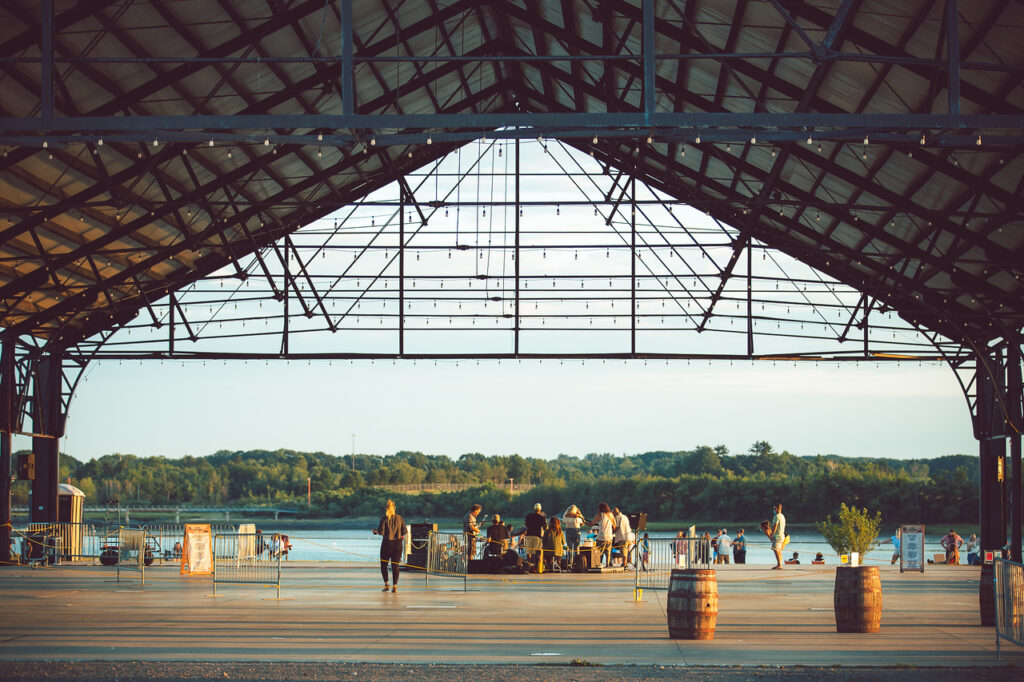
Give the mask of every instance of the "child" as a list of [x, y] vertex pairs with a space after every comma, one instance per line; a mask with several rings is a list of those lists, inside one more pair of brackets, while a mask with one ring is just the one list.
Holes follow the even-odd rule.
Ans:
[[641, 570], [646, 572], [649, 559], [650, 544], [649, 543], [649, 535], [645, 532], [643, 535], [641, 543]]

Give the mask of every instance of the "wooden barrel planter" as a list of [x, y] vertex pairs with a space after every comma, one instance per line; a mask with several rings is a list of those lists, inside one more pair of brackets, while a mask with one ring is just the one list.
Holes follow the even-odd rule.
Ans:
[[718, 613], [718, 593], [717, 578], [715, 570], [699, 569], [674, 569], [671, 574], [668, 595], [667, 617], [670, 637], [676, 639], [709, 640], [713, 639]]
[[981, 622], [981, 626], [995, 626], [996, 622], [995, 605], [994, 570], [994, 565], [991, 563], [983, 563], [981, 567], [981, 575], [979, 587], [979, 602]]
[[837, 568], [834, 592], [834, 608], [837, 633], [874, 633], [879, 632], [882, 606], [882, 594], [878, 566], [862, 566], [858, 567], [840, 566]]

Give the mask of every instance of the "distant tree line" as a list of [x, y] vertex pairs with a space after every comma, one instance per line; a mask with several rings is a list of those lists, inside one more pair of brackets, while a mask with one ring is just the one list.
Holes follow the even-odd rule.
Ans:
[[[377, 515], [385, 498], [394, 497], [402, 514], [409, 518], [459, 518], [473, 501], [483, 504], [487, 513], [524, 516], [538, 500], [549, 510], [559, 510], [576, 503], [589, 516], [603, 500], [626, 511], [646, 511], [651, 519], [748, 521], [765, 517], [773, 501], [782, 501], [791, 520], [815, 521], [836, 513], [841, 502], [881, 511], [887, 521], [974, 522], [978, 515], [977, 457], [956, 454], [932, 459], [845, 458], [833, 455], [797, 456], [758, 440], [746, 453], [731, 455], [724, 446], [700, 446], [688, 451], [658, 451], [628, 456], [592, 453], [583, 457], [559, 456], [553, 460], [468, 453], [457, 458], [404, 451], [385, 456], [359, 454], [342, 456], [286, 450], [222, 451], [203, 457], [170, 458], [112, 454], [85, 463], [61, 454], [61, 481], [69, 479], [84, 491], [90, 504], [110, 498], [153, 504], [268, 505], [306, 509], [307, 478], [312, 486], [312, 505], [305, 513], [311, 516], [345, 517]], [[381, 486], [417, 483], [480, 483], [480, 487], [454, 493], [411, 495], [388, 494]], [[526, 495], [510, 495], [509, 480], [537, 486]], [[14, 488], [15, 503], [27, 503], [28, 485], [20, 481]]]

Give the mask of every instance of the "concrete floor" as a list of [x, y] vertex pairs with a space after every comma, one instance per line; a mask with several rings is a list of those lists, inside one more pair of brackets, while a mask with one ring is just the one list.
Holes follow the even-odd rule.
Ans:
[[[399, 594], [380, 593], [380, 575], [376, 567], [333, 564], [287, 565], [279, 601], [273, 588], [221, 585], [213, 597], [210, 579], [182, 579], [174, 567], [150, 567], [143, 587], [135, 574], [122, 573], [122, 583], [115, 582], [115, 569], [98, 566], [0, 569], [0, 660], [382, 661], [416, 663], [566, 663], [577, 660], [603, 664], [825, 666], [972, 666], [996, 664], [995, 629], [978, 625], [978, 568], [934, 566], [924, 574], [900, 574], [895, 567], [882, 567], [884, 606], [881, 631], [876, 634], [836, 634], [832, 608], [834, 571], [817, 566], [791, 566], [776, 572], [765, 566], [724, 566], [718, 570], [720, 609], [714, 641], [680, 641], [667, 637], [665, 591], [644, 590], [641, 603], [633, 600], [631, 575], [474, 576], [464, 592], [461, 580], [431, 578], [429, 589], [421, 573], [403, 572]], [[1001, 662], [1024, 667], [1024, 649], [1004, 643]]]

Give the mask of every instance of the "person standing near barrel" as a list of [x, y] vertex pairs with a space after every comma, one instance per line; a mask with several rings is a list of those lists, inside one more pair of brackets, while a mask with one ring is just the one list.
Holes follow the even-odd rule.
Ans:
[[785, 535], [786, 519], [782, 512], [782, 503], [776, 503], [773, 508], [773, 516], [768, 526], [766, 533], [771, 542], [772, 550], [776, 558], [777, 564], [773, 569], [783, 569], [782, 551], [785, 543]]
[[[380, 555], [380, 566], [384, 584], [383, 592], [397, 593], [400, 563], [404, 560], [404, 541], [406, 529], [403, 518], [396, 511], [394, 500], [388, 499], [385, 505], [384, 515], [373, 533], [382, 536]], [[388, 567], [390, 563], [393, 585], [389, 589], [388, 574]]]

